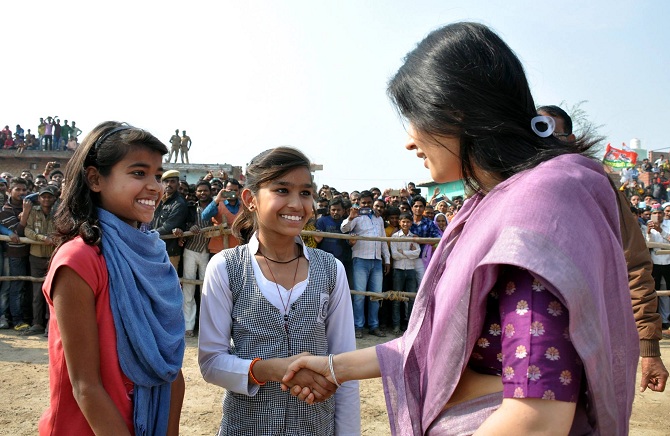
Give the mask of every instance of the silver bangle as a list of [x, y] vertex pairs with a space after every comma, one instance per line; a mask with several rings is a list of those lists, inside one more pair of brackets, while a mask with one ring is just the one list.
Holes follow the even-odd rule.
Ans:
[[339, 388], [341, 385], [337, 380], [336, 376], [335, 375], [333, 364], [333, 360], [334, 356], [333, 354], [329, 354], [328, 358], [328, 362], [331, 376], [335, 385]]

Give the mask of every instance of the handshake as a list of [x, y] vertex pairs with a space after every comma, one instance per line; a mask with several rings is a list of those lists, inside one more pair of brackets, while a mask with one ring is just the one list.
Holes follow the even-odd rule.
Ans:
[[339, 385], [332, 368], [332, 357], [326, 356], [314, 356], [306, 352], [288, 358], [270, 359], [258, 362], [250, 368], [250, 379], [261, 384], [268, 380], [277, 380], [281, 382], [281, 390], [289, 391], [291, 395], [308, 404], [312, 404], [328, 400], [336, 391]]

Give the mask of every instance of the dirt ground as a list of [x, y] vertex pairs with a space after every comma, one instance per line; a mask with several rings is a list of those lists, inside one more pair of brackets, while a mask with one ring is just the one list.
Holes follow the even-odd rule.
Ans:
[[[48, 366], [47, 340], [41, 336], [23, 337], [10, 330], [0, 330], [0, 435], [36, 435], [38, 419], [48, 403]], [[205, 383], [200, 375], [197, 363], [197, 339], [188, 339], [184, 367], [187, 390], [181, 420], [181, 432], [186, 435], [215, 435], [221, 416], [221, 401], [223, 389]], [[636, 394], [630, 427], [632, 435], [643, 436], [669, 435], [668, 424], [670, 420], [670, 388], [663, 393], [646, 392]], [[384, 399], [380, 379], [361, 382], [361, 418], [363, 435], [390, 435]], [[670, 364], [670, 340], [665, 339], [661, 344], [666, 365]], [[359, 348], [376, 344], [379, 338], [365, 337], [357, 341]]]

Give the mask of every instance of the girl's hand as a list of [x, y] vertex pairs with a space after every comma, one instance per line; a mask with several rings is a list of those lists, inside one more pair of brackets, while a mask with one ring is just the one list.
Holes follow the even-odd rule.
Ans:
[[292, 395], [309, 404], [325, 401], [331, 397], [337, 390], [337, 386], [324, 376], [309, 369], [304, 368], [295, 373], [288, 385], [283, 383], [281, 387], [285, 391], [290, 389]]
[[[299, 374], [306, 369], [311, 371], [324, 377], [328, 382], [333, 383], [334, 381], [332, 380], [328, 363], [328, 357], [324, 356], [303, 356], [291, 363], [288, 367], [286, 373], [282, 379], [282, 388], [290, 385], [291, 381], [298, 377]], [[291, 395], [312, 405], [313, 401], [310, 402], [309, 391], [297, 384], [291, 388]]]

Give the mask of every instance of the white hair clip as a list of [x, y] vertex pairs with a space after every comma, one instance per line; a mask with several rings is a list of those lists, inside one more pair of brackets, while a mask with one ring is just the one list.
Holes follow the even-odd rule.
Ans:
[[[531, 119], [531, 127], [534, 133], [540, 137], [545, 138], [551, 136], [555, 130], [555, 122], [554, 118], [547, 116], [541, 116], [539, 115]], [[546, 124], [546, 128], [543, 130], [538, 130], [538, 124]]]

